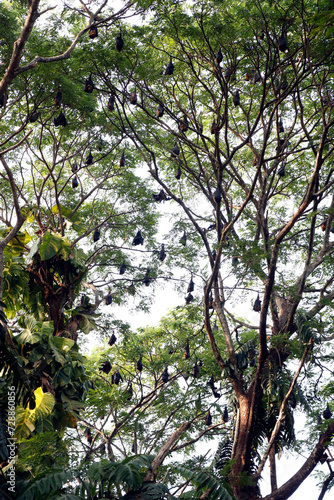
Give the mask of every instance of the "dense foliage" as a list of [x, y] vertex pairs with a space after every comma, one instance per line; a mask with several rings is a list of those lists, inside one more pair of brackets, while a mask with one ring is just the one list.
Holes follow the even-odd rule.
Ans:
[[[329, 472], [322, 474], [320, 500], [333, 484], [330, 445], [334, 430], [332, 373], [334, 249], [333, 146], [333, 39], [331, 2], [268, 1], [130, 2], [116, 10], [105, 0], [63, 6], [55, 11], [33, 0], [5, 2], [0, 6], [1, 45], [0, 88], [0, 185], [0, 298], [5, 306], [0, 318], [1, 395], [0, 444], [2, 494], [9, 499], [6, 396], [8, 388], [15, 385], [17, 454], [16, 474], [18, 498], [151, 498], [288, 499], [313, 470], [326, 463]], [[187, 299], [156, 326], [133, 332], [125, 318], [117, 318], [114, 305], [135, 300], [140, 309], [149, 309], [155, 288], [172, 281]], [[275, 469], [278, 452], [301, 449], [306, 458], [297, 473], [282, 485]], [[293, 415], [297, 409], [307, 417], [310, 433], [307, 443], [297, 440]], [[82, 349], [91, 331], [98, 333], [101, 346], [86, 358]], [[260, 480], [268, 460], [271, 494], [261, 495]], [[199, 451], [203, 441], [217, 453]]]

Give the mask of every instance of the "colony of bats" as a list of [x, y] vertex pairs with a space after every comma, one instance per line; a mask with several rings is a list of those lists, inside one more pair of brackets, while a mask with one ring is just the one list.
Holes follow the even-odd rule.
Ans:
[[[177, 162], [177, 169], [175, 177], [178, 181], [181, 177], [182, 173], [179, 160], [181, 150], [176, 141], [170, 152], [170, 159]], [[178, 124], [179, 133], [185, 134], [189, 130], [190, 124], [188, 118], [185, 114]], [[212, 135], [218, 134], [225, 121], [224, 114], [220, 119], [220, 123], [213, 119], [210, 129]], [[66, 127], [67, 121], [64, 113], [61, 109], [59, 114], [54, 120], [55, 127], [61, 126]], [[194, 299], [192, 293], [195, 287], [192, 274], [187, 290], [186, 305]], [[153, 194], [153, 201], [164, 202], [172, 199], [161, 189], [158, 194]], [[92, 93], [95, 88], [91, 73], [84, 84], [84, 92]], [[287, 49], [287, 41], [283, 31], [278, 40], [278, 49], [284, 53]], [[255, 84], [261, 81], [261, 76], [255, 71], [246, 74], [245, 79], [250, 80]], [[213, 375], [207, 383], [215, 398], [220, 398], [221, 394], [217, 392]], [[124, 43], [121, 32], [115, 39], [115, 49], [120, 52], [123, 48]], [[175, 68], [171, 57], [164, 71], [165, 76], [173, 75]], [[143, 245], [144, 239], [139, 229], [132, 242], [133, 246]], [[212, 196], [215, 203], [219, 205], [222, 200], [220, 186], [218, 185]], [[165, 105], [161, 101], [156, 107], [156, 116], [159, 120], [165, 113]], [[112, 113], [115, 109], [115, 95], [111, 94], [107, 103], [107, 110]], [[112, 375], [112, 384], [118, 385], [123, 379], [117, 368]], [[62, 103], [62, 90], [58, 89], [54, 101], [55, 108], [60, 108]], [[233, 94], [232, 104], [236, 107], [241, 105], [240, 89]], [[99, 370], [106, 374], [110, 373], [112, 367], [109, 361], [104, 361]], [[191, 372], [193, 378], [198, 378], [200, 365], [197, 358]], [[40, 112], [34, 109], [29, 118], [30, 123], [36, 123], [40, 117]], [[287, 162], [283, 160], [277, 171], [278, 177], [284, 177]], [[161, 382], [165, 384], [169, 381], [168, 367], [165, 367], [160, 377]], [[130, 95], [129, 103], [135, 106], [138, 102], [136, 87]], [[161, 244], [161, 251], [156, 252], [160, 261], [163, 262], [166, 257], [165, 244]], [[92, 40], [98, 36], [98, 28], [92, 24], [89, 31], [89, 36]], [[147, 286], [153, 281], [148, 268], [142, 282]], [[226, 68], [224, 75], [225, 79], [231, 78], [235, 72], [235, 68], [231, 67]], [[224, 58], [220, 47], [216, 55], [217, 70]], [[253, 311], [260, 312], [261, 308], [259, 293], [253, 305]], [[87, 426], [84, 433], [89, 445], [92, 441], [91, 430]], [[142, 354], [136, 362], [136, 369], [141, 373], [143, 369]], [[280, 118], [277, 125], [278, 134], [284, 134], [284, 123]], [[190, 350], [188, 339], [183, 353], [186, 360], [190, 358]], [[209, 410], [205, 416], [205, 422], [207, 426], [212, 426], [212, 417]], [[90, 150], [85, 162], [85, 166], [93, 165], [93, 156]], [[97, 242], [100, 238], [100, 228], [95, 228], [93, 235], [93, 242]], [[332, 416], [328, 404], [322, 415], [324, 419], [328, 419]], [[79, 185], [78, 175], [72, 177], [72, 188], [76, 189]], [[132, 382], [125, 391], [129, 400], [133, 395]], [[105, 298], [105, 304], [109, 306], [112, 302], [112, 295], [110, 290]], [[185, 247], [187, 243], [187, 236], [185, 230], [180, 240], [180, 244]], [[124, 259], [119, 272], [122, 276], [128, 269]], [[111, 347], [118, 340], [113, 332], [108, 343]], [[119, 163], [121, 167], [125, 167], [125, 150], [124, 148]], [[228, 412], [226, 406], [222, 418], [223, 423], [228, 422]], [[285, 137], [279, 139], [279, 147], [283, 147], [288, 144]], [[209, 296], [209, 308], [213, 310], [213, 299], [212, 292]], [[72, 172], [76, 174], [78, 168], [75, 162], [72, 166]], [[327, 218], [322, 223], [322, 231], [326, 230]], [[292, 393], [290, 405], [294, 406], [295, 397]], [[4, 96], [0, 96], [0, 107], [4, 105]], [[255, 360], [253, 356], [250, 360], [250, 366], [255, 366]], [[287, 84], [284, 79], [281, 84], [282, 89], [286, 88]], [[256, 166], [258, 160], [255, 156], [252, 164]], [[237, 258], [233, 257], [232, 265], [237, 264]], [[187, 371], [184, 375], [186, 381], [190, 375]], [[218, 331], [216, 321], [212, 330]], [[204, 132], [201, 124], [199, 132]], [[215, 251], [212, 256], [215, 260]]]
[[[170, 159], [179, 162], [175, 177], [178, 181], [181, 177], [182, 173], [179, 161], [180, 153], [179, 145], [176, 141], [171, 151]], [[178, 124], [179, 132], [185, 134], [189, 129], [189, 121], [185, 114]], [[194, 298], [192, 294], [195, 288], [192, 274], [187, 290], [186, 304], [190, 303]], [[153, 199], [158, 202], [171, 200], [162, 188], [158, 194], [153, 194]], [[225, 120], [224, 115], [219, 126], [214, 118], [209, 132], [213, 135], [218, 133]], [[85, 83], [84, 91], [91, 94], [95, 87], [91, 74]], [[213, 396], [217, 399], [221, 397], [214, 384], [214, 379], [212, 375], [207, 384], [211, 388]], [[144, 239], [139, 229], [132, 242], [133, 246], [143, 245]], [[163, 75], [169, 76], [173, 75], [175, 69], [171, 57]], [[221, 202], [222, 198], [219, 184], [213, 194], [213, 199], [218, 206]], [[287, 44], [283, 32], [278, 42], [278, 49], [282, 51], [287, 50]], [[111, 94], [107, 103], [107, 108], [110, 113], [115, 110], [115, 96]], [[110, 361], [102, 362], [100, 370], [108, 375], [112, 368]], [[121, 34], [116, 37], [115, 45], [118, 52], [123, 49], [124, 43]], [[163, 103], [158, 103], [156, 110], [156, 118], [162, 118], [165, 110]], [[66, 126], [66, 119], [62, 112], [55, 121], [55, 126]], [[112, 383], [117, 385], [123, 380], [117, 368], [112, 377]], [[164, 368], [160, 378], [161, 382], [165, 384], [169, 381], [168, 367]], [[235, 107], [240, 106], [240, 92], [238, 88], [233, 95], [233, 103]], [[255, 84], [262, 80], [260, 76], [255, 70], [252, 75], [246, 75], [246, 79], [252, 79]], [[130, 104], [136, 105], [138, 101], [136, 87], [130, 95]], [[193, 378], [197, 378], [199, 374], [199, 364], [197, 359], [191, 373]], [[147, 286], [151, 283], [150, 271], [148, 268], [142, 282]], [[253, 307], [254, 311], [259, 312], [261, 308], [261, 302], [258, 294]], [[162, 244], [158, 257], [161, 262], [165, 259], [166, 255], [164, 244]], [[188, 339], [183, 353], [186, 360], [190, 358], [190, 350]], [[206, 426], [212, 426], [212, 417], [209, 409], [205, 417]], [[285, 174], [285, 163], [283, 160], [277, 173], [282, 178]], [[143, 369], [142, 356], [141, 354], [136, 364], [137, 370], [141, 373]], [[94, 38], [98, 36], [97, 28], [92, 26], [89, 32], [89, 37]], [[218, 67], [223, 60], [221, 48], [219, 48], [216, 58]], [[94, 243], [100, 239], [100, 229], [95, 229], [93, 236]], [[130, 400], [133, 394], [132, 382], [125, 392]], [[227, 68], [224, 75], [227, 79], [234, 73], [234, 68]], [[60, 106], [62, 93], [58, 91], [55, 100], [55, 105]], [[125, 149], [124, 149], [119, 163], [120, 167], [125, 167]], [[225, 405], [222, 421], [225, 424], [228, 420], [228, 411]], [[91, 151], [86, 160], [85, 166], [92, 165], [93, 159]], [[126, 272], [127, 267], [124, 259], [119, 271], [121, 275]], [[284, 133], [284, 126], [281, 119], [278, 123], [278, 133]], [[113, 332], [108, 343], [111, 346], [115, 344], [117, 339]], [[185, 231], [180, 240], [181, 245], [186, 246], [187, 238]], [[211, 292], [209, 298], [209, 308], [213, 309], [213, 297]], [[35, 113], [30, 117], [31, 122], [38, 120], [39, 114]], [[111, 295], [109, 291], [104, 303], [111, 304]], [[85, 434], [91, 444], [90, 429], [86, 429]], [[77, 188], [78, 182], [75, 176], [76, 181], [72, 181], [72, 186]], [[329, 407], [324, 412], [324, 418], [328, 418]], [[254, 356], [250, 361], [251, 366], [255, 366]], [[257, 163], [256, 156], [253, 162], [254, 167]], [[218, 330], [216, 321], [213, 330]], [[189, 376], [187, 372], [184, 376], [186, 381]], [[284, 146], [285, 138], [279, 143]], [[234, 256], [234, 266], [237, 260]], [[323, 221], [324, 228], [327, 221]], [[201, 134], [203, 130], [201, 126]]]
[[[179, 145], [176, 141], [171, 151], [171, 160], [177, 160], [178, 164], [177, 171], [174, 177], [179, 180], [181, 178], [182, 172], [179, 161], [180, 151]], [[186, 133], [189, 129], [189, 122], [188, 118], [185, 114], [178, 124], [180, 133]], [[67, 120], [62, 110], [54, 120], [54, 126], [67, 126]], [[224, 114], [220, 119], [221, 123], [219, 125], [214, 118], [209, 133], [214, 134], [218, 133], [225, 120]], [[92, 93], [95, 88], [91, 73], [86, 80], [84, 86], [85, 93]], [[287, 40], [283, 31], [277, 42], [279, 50], [283, 52], [287, 51]], [[115, 47], [117, 51], [121, 52], [124, 46], [124, 42], [121, 32], [116, 36], [115, 43]], [[153, 199], [158, 202], [171, 200], [162, 189], [158, 194], [153, 194]], [[167, 76], [173, 75], [175, 68], [171, 56], [163, 74]], [[246, 81], [252, 79], [255, 84], [261, 81], [261, 77], [255, 70], [252, 74], [248, 72], [245, 76]], [[213, 199], [218, 206], [222, 202], [222, 197], [219, 184], [213, 194]], [[54, 99], [54, 104], [58, 109], [62, 103], [62, 90], [59, 88]], [[107, 108], [111, 113], [115, 108], [115, 95], [111, 94], [107, 103]], [[156, 117], [161, 118], [164, 114], [165, 109], [163, 102], [157, 104], [156, 113]], [[233, 95], [233, 106], [240, 106], [240, 92], [238, 88]], [[89, 36], [92, 40], [98, 36], [98, 31], [97, 26], [91, 25], [89, 32]], [[143, 244], [143, 238], [139, 230], [132, 243], [135, 246]], [[235, 68], [231, 66], [224, 71], [224, 78], [231, 78], [235, 72]], [[137, 92], [135, 87], [130, 96], [129, 102], [133, 105], [137, 105]], [[223, 59], [223, 55], [220, 47], [215, 59], [218, 69]], [[31, 115], [29, 119], [31, 123], [38, 121], [41, 113], [35, 110]], [[277, 173], [282, 178], [285, 174], [286, 161], [282, 161]], [[143, 283], [148, 286], [152, 282], [148, 269], [143, 279]], [[93, 156], [90, 150], [85, 162], [85, 166], [93, 165]], [[75, 189], [79, 186], [79, 179], [76, 174], [72, 179], [72, 188]], [[188, 295], [185, 299], [186, 304], [189, 304], [194, 298], [191, 293], [193, 290], [187, 290]], [[96, 229], [93, 234], [93, 241], [96, 242], [100, 239], [100, 229]], [[282, 120], [278, 120], [278, 133], [284, 133], [284, 126]], [[163, 261], [167, 255], [163, 245], [158, 260]], [[121, 167], [125, 167], [125, 150], [124, 148], [119, 163]], [[258, 297], [254, 304], [254, 310], [259, 311], [261, 307], [261, 303]], [[179, 242], [185, 247], [187, 240], [185, 231]], [[121, 267], [120, 274], [124, 274], [127, 268], [124, 261]], [[285, 138], [280, 140], [280, 145], [285, 145]], [[78, 169], [72, 167], [72, 170], [75, 174]], [[111, 303], [109, 297], [106, 303]], [[234, 256], [234, 265], [237, 259]], [[259, 37], [263, 39], [263, 33]], [[253, 164], [256, 165], [256, 157]], [[209, 307], [212, 308], [212, 300]]]

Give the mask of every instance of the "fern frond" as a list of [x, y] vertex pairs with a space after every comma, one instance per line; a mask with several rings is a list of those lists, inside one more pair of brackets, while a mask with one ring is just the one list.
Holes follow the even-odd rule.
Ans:
[[46, 498], [50, 498], [59, 490], [63, 488], [65, 484], [73, 479], [73, 472], [58, 472], [38, 480], [32, 481], [34, 482], [26, 481], [18, 482], [17, 485], [18, 491], [17, 496], [17, 500], [41, 500]]
[[[213, 500], [236, 500], [232, 494], [228, 485], [225, 481], [219, 480], [209, 473], [205, 471], [201, 471], [195, 472], [191, 470], [187, 469], [183, 467], [178, 467], [177, 471], [186, 479], [188, 480], [196, 486], [198, 492], [206, 492], [206, 498]], [[182, 494], [179, 498], [185, 498]]]

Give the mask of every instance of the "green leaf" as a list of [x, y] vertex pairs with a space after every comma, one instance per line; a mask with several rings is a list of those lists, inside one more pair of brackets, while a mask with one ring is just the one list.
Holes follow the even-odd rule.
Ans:
[[[208, 499], [217, 500], [235, 500], [227, 483], [214, 477], [213, 475], [205, 471], [196, 471], [190, 470], [184, 467], [178, 467], [177, 471], [186, 479], [193, 483], [197, 488], [197, 490], [203, 492], [209, 490], [206, 496]], [[182, 494], [179, 498], [183, 498]]]
[[67, 237], [63, 237], [57, 234], [53, 234], [47, 231], [43, 237], [42, 242], [40, 246], [40, 255], [42, 260], [46, 260], [50, 259], [56, 255], [61, 254], [64, 260], [68, 260], [71, 250], [70, 243]]
[[14, 237], [8, 244], [8, 246], [13, 256], [20, 255], [25, 248], [27, 244], [31, 241], [31, 236], [25, 231], [23, 232], [18, 232]]
[[19, 491], [18, 493], [17, 500], [33, 500], [45, 498], [52, 498], [51, 495], [62, 488], [64, 484], [73, 479], [73, 473], [65, 471], [67, 472], [57, 472], [53, 474], [41, 479], [34, 480], [32, 484], [28, 481], [19, 483], [18, 487]]
[[41, 243], [39, 239], [32, 244], [30, 251], [26, 258], [26, 261], [27, 265], [31, 264], [31, 263], [33, 260], [33, 258], [38, 251]]

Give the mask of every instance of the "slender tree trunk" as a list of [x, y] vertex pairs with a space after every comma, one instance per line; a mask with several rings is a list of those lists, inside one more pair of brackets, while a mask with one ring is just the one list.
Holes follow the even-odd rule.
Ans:
[[269, 455], [270, 475], [271, 488], [272, 492], [276, 490], [277, 488], [277, 481], [276, 468], [275, 449], [275, 445], [273, 445], [270, 450]]

